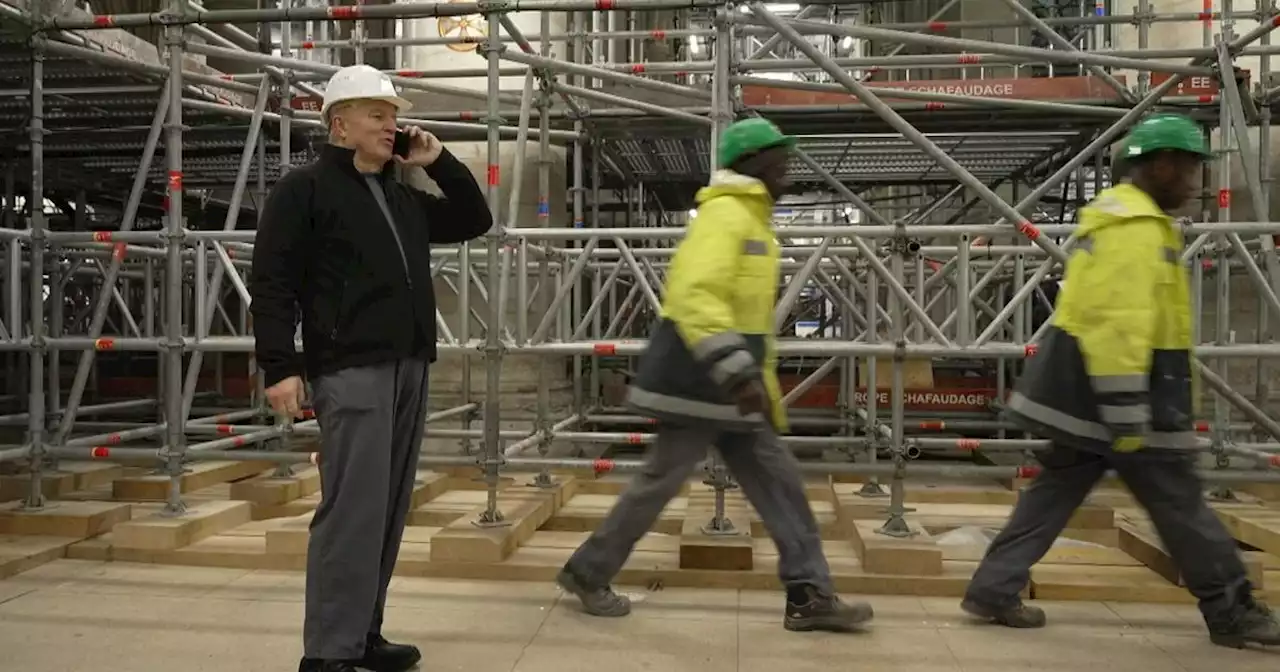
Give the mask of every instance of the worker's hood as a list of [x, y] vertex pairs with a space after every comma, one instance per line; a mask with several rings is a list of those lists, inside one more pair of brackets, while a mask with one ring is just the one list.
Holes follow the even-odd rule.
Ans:
[[697, 203], [701, 204], [712, 198], [729, 195], [747, 197], [753, 197], [762, 199], [771, 206], [773, 199], [766, 186], [761, 180], [726, 169], [715, 171], [712, 175], [708, 186], [702, 188], [697, 192], [696, 199]]
[[1136, 218], [1156, 218], [1171, 226], [1174, 219], [1163, 211], [1148, 194], [1132, 184], [1126, 183], [1102, 191], [1095, 199], [1081, 210], [1080, 223], [1075, 234], [1077, 238], [1087, 237], [1097, 231]]

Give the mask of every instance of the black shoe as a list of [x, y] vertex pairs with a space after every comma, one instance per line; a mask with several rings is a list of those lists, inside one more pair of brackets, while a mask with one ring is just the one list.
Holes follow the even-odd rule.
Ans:
[[365, 654], [360, 660], [354, 662], [353, 666], [375, 672], [405, 672], [415, 667], [421, 659], [421, 654], [418, 648], [411, 645], [398, 644], [390, 643], [380, 635], [369, 635], [367, 639]]
[[1244, 648], [1249, 644], [1268, 646], [1280, 646], [1280, 623], [1270, 609], [1260, 602], [1252, 601], [1234, 621], [1218, 627], [1210, 625], [1210, 638], [1212, 643], [1221, 646], [1235, 648]]
[[789, 589], [783, 626], [786, 630], [799, 632], [808, 631], [846, 632], [871, 620], [875, 616], [871, 605], [865, 602], [845, 603], [836, 595], [827, 593], [812, 586], [807, 586], [797, 589]]
[[340, 660], [323, 660], [307, 658], [303, 658], [300, 663], [299, 668], [299, 672], [359, 672], [350, 661]]
[[1043, 628], [1047, 621], [1045, 613], [1042, 609], [1024, 604], [1021, 600], [1006, 606], [1000, 607], [993, 606], [979, 602], [971, 598], [965, 598], [961, 604], [961, 608], [966, 612], [978, 618], [1006, 627], [1022, 629], [1030, 629]]

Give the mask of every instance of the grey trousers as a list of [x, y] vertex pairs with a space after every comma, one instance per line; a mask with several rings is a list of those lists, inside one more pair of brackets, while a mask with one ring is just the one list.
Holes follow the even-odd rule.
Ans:
[[997, 608], [1018, 602], [1018, 592], [1030, 581], [1030, 568], [1046, 554], [1077, 508], [1110, 467], [1115, 470], [1141, 505], [1147, 510], [1161, 539], [1195, 598], [1206, 621], [1211, 624], [1232, 618], [1247, 601], [1252, 589], [1233, 537], [1205, 502], [1192, 453], [1150, 450], [1127, 454], [1096, 454], [1057, 445], [1040, 456], [1044, 469], [1021, 496], [1006, 526], [993, 541], [970, 584], [966, 598]]
[[307, 558], [304, 654], [307, 658], [348, 659], [363, 657], [367, 635], [380, 633], [387, 590], [398, 554], [415, 478], [425, 414], [428, 364], [423, 360], [407, 359], [391, 363], [345, 369], [312, 381], [314, 405], [321, 432], [319, 463], [323, 495], [311, 523]]
[[667, 504], [677, 495], [697, 464], [706, 457], [706, 448], [715, 445], [746, 496], [760, 516], [779, 552], [778, 574], [784, 585], [810, 584], [828, 593], [832, 590], [829, 568], [822, 548], [819, 529], [808, 500], [797, 460], [770, 430], [748, 433], [722, 433], [710, 428], [661, 426], [643, 470], [634, 478], [600, 526], [568, 561], [568, 567], [585, 584], [595, 587], [607, 586], [621, 569], [638, 541], [649, 531]]

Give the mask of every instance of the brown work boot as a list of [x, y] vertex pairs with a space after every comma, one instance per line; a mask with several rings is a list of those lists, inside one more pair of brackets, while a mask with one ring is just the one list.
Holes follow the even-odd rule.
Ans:
[[588, 585], [566, 565], [557, 576], [556, 582], [561, 588], [577, 597], [580, 601], [585, 612], [593, 616], [608, 617], [620, 617], [628, 615], [631, 610], [631, 603], [628, 597], [615, 593], [609, 585], [600, 586]]
[[1265, 605], [1257, 601], [1253, 601], [1231, 622], [1219, 626], [1209, 625], [1211, 642], [1220, 646], [1235, 648], [1244, 648], [1250, 644], [1265, 646], [1280, 646], [1280, 623], [1273, 612]]
[[1043, 610], [1037, 607], [1026, 605], [1020, 600], [1005, 606], [998, 607], [985, 604], [971, 598], [965, 598], [961, 604], [961, 608], [967, 613], [978, 618], [1006, 627], [1022, 629], [1030, 629], [1043, 628], [1046, 624], [1046, 616]]
[[801, 586], [787, 589], [788, 594], [784, 619], [784, 629], [791, 631], [812, 631], [845, 632], [852, 630], [869, 621], [875, 616], [870, 604], [863, 602], [845, 603], [837, 596], [812, 586]]

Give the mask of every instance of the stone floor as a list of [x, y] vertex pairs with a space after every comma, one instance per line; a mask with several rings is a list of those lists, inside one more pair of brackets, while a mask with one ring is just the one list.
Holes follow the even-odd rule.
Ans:
[[[1099, 603], [1049, 603], [1052, 628], [1024, 633], [975, 624], [960, 614], [955, 599], [873, 597], [878, 618], [868, 633], [853, 635], [797, 634], [782, 630], [777, 593], [676, 589], [631, 593], [638, 604], [631, 619], [603, 620], [583, 616], [553, 585], [398, 578], [391, 588], [385, 633], [394, 639], [412, 641], [425, 651], [424, 671], [507, 672], [650, 671], [743, 672], [856, 670], [860, 672], [1062, 672], [1111, 668], [1133, 672], [1274, 672], [1280, 668], [1280, 652], [1227, 650], [1208, 645], [1193, 607]], [[248, 672], [297, 669], [303, 578], [301, 574], [60, 560], [0, 582], [0, 669], [28, 672]]]

